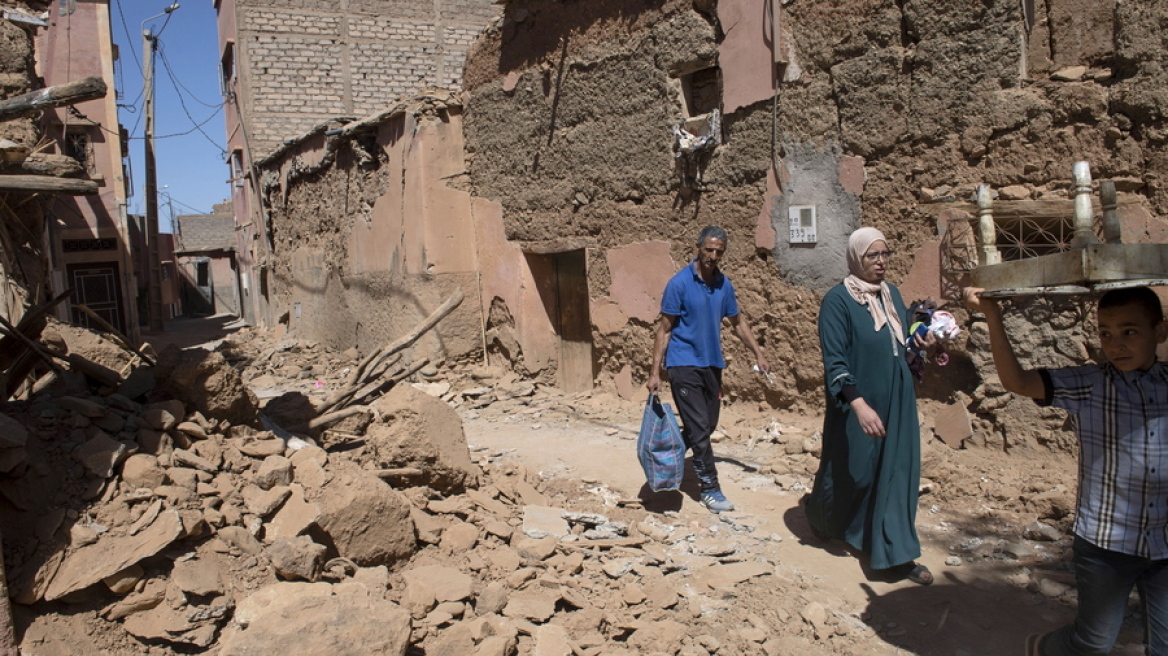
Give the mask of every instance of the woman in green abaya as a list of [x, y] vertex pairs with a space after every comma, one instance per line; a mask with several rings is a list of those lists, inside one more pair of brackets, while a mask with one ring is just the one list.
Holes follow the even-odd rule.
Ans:
[[[934, 580], [928, 569], [914, 561], [922, 554], [915, 526], [920, 474], [920, 439], [914, 380], [905, 359], [908, 318], [899, 290], [884, 279], [892, 252], [882, 233], [874, 228], [860, 228], [849, 237], [847, 259], [850, 275], [826, 294], [821, 305], [818, 324], [825, 374], [826, 402], [821, 460], [812, 492], [805, 500], [807, 519], [819, 539], [841, 539], [869, 556], [872, 570], [886, 570], [889, 578], [907, 579], [926, 586]], [[922, 346], [931, 345], [935, 337], [918, 341]]]

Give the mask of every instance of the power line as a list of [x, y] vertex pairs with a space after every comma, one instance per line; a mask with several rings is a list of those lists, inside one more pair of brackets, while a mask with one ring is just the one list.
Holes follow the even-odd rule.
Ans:
[[188, 119], [195, 125], [195, 129], [210, 143], [220, 150], [221, 156], [226, 157], [226, 150], [221, 146], [204, 131], [201, 126], [219, 114], [225, 103], [221, 103], [217, 105], [209, 105], [201, 101], [191, 93], [191, 97], [196, 101], [208, 107], [214, 107], [216, 111], [203, 123], [198, 123], [191, 114], [184, 100], [182, 90], [186, 90], [190, 93], [176, 78], [163, 49], [161, 41], [157, 41], [158, 50], [168, 77], [175, 89], [180, 105]]
[[218, 108], [223, 106], [224, 102], [214, 103], [207, 103], [199, 99], [196, 94], [180, 82], [175, 75], [166, 54], [164, 45], [159, 39], [158, 46], [158, 52], [162, 60], [164, 66], [173, 83], [174, 82], [176, 87], [180, 87], [190, 95], [191, 99], [208, 108]]
[[133, 56], [134, 61], [139, 71], [140, 76], [144, 76], [139, 57], [133, 45], [135, 34], [130, 32], [123, 10], [121, 0], [115, 0], [122, 26], [127, 38], [127, 43]]

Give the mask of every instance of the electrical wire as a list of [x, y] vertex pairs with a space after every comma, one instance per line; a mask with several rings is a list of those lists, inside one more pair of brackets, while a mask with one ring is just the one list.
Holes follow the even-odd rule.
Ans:
[[144, 77], [144, 72], [141, 65], [139, 57], [134, 47], [133, 43], [135, 36], [129, 29], [123, 9], [123, 4], [122, 0], [113, 0], [116, 4], [123, 29], [126, 35], [126, 42], [129, 47], [140, 75]]
[[210, 143], [220, 150], [221, 157], [226, 157], [226, 150], [221, 146], [204, 131], [199, 123], [195, 120], [186, 104], [183, 95], [183, 90], [190, 94], [192, 99], [208, 107], [214, 107], [216, 112], [202, 124], [204, 124], [218, 114], [226, 103], [221, 103], [217, 105], [209, 105], [201, 101], [179, 82], [168, 62], [162, 43], [158, 42], [158, 51], [165, 70], [176, 92], [181, 108], [189, 120], [195, 125], [195, 129]]
[[221, 108], [226, 102], [212, 103], [207, 103], [201, 100], [188, 88], [179, 81], [174, 73], [166, 54], [166, 50], [163, 43], [159, 40], [157, 51], [170, 78], [175, 83], [176, 87], [180, 87], [190, 95], [191, 99], [208, 108]]

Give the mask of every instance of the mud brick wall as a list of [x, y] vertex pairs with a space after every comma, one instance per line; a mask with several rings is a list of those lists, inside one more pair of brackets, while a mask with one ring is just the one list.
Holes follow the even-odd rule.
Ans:
[[500, 12], [489, 0], [400, 0], [381, 2], [350, 0], [283, 2], [277, 3], [266, 0], [239, 1], [239, 72], [250, 86], [250, 123], [257, 155], [263, 157], [287, 139], [302, 135], [324, 120], [340, 116], [361, 117], [374, 114], [427, 88], [460, 89], [466, 52], [486, 24]]

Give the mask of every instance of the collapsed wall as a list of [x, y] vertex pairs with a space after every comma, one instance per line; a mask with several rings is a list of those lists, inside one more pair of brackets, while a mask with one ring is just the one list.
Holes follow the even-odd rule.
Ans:
[[[725, 266], [779, 380], [774, 389], [764, 389], [750, 373], [745, 350], [730, 338], [726, 393], [784, 407], [819, 404], [822, 374], [815, 323], [820, 295], [845, 274], [843, 250], [849, 232], [862, 224], [881, 228], [897, 252], [889, 274], [908, 300], [951, 293], [963, 270], [945, 263], [944, 233], [973, 217], [972, 194], [977, 184], [993, 184], [1002, 203], [1064, 202], [1068, 219], [1072, 163], [1088, 159], [1097, 179], [1117, 179], [1125, 242], [1167, 241], [1168, 193], [1161, 179], [1165, 156], [1163, 24], [1168, 4], [1050, 0], [1028, 15], [1016, 0], [950, 3], [880, 0], [846, 3], [653, 0], [562, 4], [549, 0], [507, 2], [504, 19], [487, 30], [466, 64], [466, 140], [475, 192], [499, 206], [506, 237], [533, 252], [560, 244], [579, 244], [587, 256], [587, 284], [598, 379], [645, 380], [660, 284], [692, 254], [692, 240], [703, 225], [720, 223], [731, 234]], [[962, 400], [958, 391], [974, 392], [974, 411], [994, 412], [995, 385], [980, 385], [987, 365], [959, 354], [941, 376], [934, 367], [921, 393], [943, 400]], [[1089, 353], [1090, 332], [1023, 331], [1028, 361], [1051, 366], [1081, 360]], [[696, 130], [720, 109], [721, 144], [709, 152], [680, 158], [673, 127], [684, 119]], [[817, 207], [818, 233], [810, 243], [794, 243], [787, 221], [792, 208]], [[1073, 327], [1082, 324], [1081, 311], [1040, 308], [1029, 320]], [[780, 7], [779, 38], [771, 38], [771, 7]], [[500, 307], [497, 316], [515, 315], [515, 308]]]
[[[271, 265], [273, 307], [280, 308], [279, 322], [299, 337], [316, 340], [340, 352], [353, 347], [366, 354], [408, 331], [458, 289], [477, 299], [474, 242], [470, 235], [470, 195], [450, 184], [463, 170], [460, 105], [449, 93], [404, 103], [363, 121], [325, 124], [258, 163], [263, 177], [264, 202], [271, 216], [273, 251]], [[435, 360], [481, 352], [480, 318], [474, 302], [464, 303], [414, 347], [418, 356]]]

